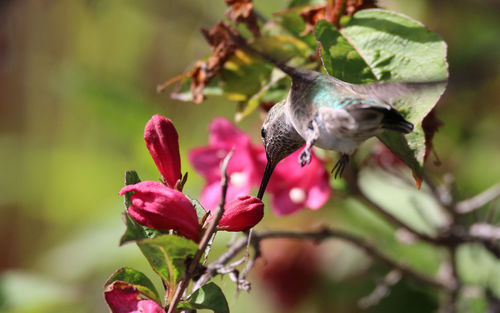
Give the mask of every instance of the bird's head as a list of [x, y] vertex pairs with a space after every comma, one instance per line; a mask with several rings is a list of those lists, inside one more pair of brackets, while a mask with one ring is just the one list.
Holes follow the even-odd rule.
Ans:
[[294, 152], [302, 146], [304, 145], [305, 141], [297, 132], [291, 122], [290, 122], [286, 113], [286, 101], [284, 100], [272, 106], [264, 122], [261, 130], [261, 134], [266, 153], [267, 161], [266, 168], [261, 183], [258, 194], [258, 198], [262, 199], [264, 193], [270, 178], [278, 162]]

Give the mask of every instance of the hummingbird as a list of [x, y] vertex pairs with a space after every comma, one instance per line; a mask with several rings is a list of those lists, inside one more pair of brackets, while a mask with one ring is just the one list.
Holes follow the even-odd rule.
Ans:
[[260, 57], [276, 66], [291, 78], [292, 83], [286, 99], [274, 105], [267, 115], [261, 130], [261, 134], [266, 153], [267, 163], [258, 194], [261, 200], [276, 165], [283, 159], [303, 146], [298, 162], [303, 166], [311, 162], [311, 150], [313, 146], [328, 150], [336, 150], [342, 155], [331, 171], [335, 178], [340, 177], [349, 161], [349, 157], [362, 142], [385, 131], [393, 131], [404, 134], [412, 133], [414, 125], [405, 119], [391, 104], [394, 98], [419, 90], [444, 83], [446, 81], [414, 82], [379, 82], [364, 84], [352, 84], [317, 71], [292, 67], [276, 60], [248, 45], [245, 40], [237, 39], [238, 44], [247, 51]]

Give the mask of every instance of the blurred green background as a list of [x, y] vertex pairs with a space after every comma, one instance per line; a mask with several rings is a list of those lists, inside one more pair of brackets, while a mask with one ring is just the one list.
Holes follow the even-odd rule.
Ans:
[[[0, 312], [104, 312], [108, 310], [102, 297], [103, 281], [118, 267], [128, 265], [151, 274], [148, 264], [133, 244], [118, 248], [118, 240], [124, 228], [119, 214], [124, 208], [118, 192], [123, 184], [123, 172], [135, 168], [143, 179], [156, 179], [159, 175], [143, 143], [143, 127], [152, 114], [159, 113], [173, 120], [179, 132], [183, 171], [191, 172], [185, 192], [196, 197], [204, 184], [188, 163], [186, 156], [190, 148], [207, 144], [207, 124], [216, 116], [234, 117], [236, 104], [214, 96], [199, 105], [170, 100], [167, 93], [156, 94], [156, 85], [191, 68], [194, 61], [207, 55], [209, 50], [199, 31], [199, 27], [210, 27], [223, 17], [226, 6], [222, 0], [153, 0], [147, 1], [113, 0], [41, 0], [7, 1], [0, 1], [0, 202]], [[381, 6], [409, 15], [443, 36], [449, 46], [450, 84], [438, 107], [438, 117], [446, 124], [435, 137], [435, 147], [443, 165], [438, 167], [429, 162], [429, 170], [437, 177], [449, 171], [455, 175], [457, 197], [462, 200], [500, 181], [500, 3], [492, 0], [380, 1]], [[423, 244], [405, 245], [395, 239], [394, 230], [356, 201], [336, 197], [334, 191], [331, 202], [318, 212], [305, 210], [295, 215], [278, 219], [268, 211], [261, 228], [305, 228], [321, 224], [333, 224], [365, 236], [374, 237], [386, 253], [429, 273], [438, 272], [443, 253]], [[368, 295], [386, 270], [375, 265], [368, 270], [369, 259], [352, 247], [336, 242], [322, 245], [321, 264], [327, 274], [315, 282], [315, 293], [301, 307], [300, 312], [358, 312], [357, 299]], [[432, 215], [434, 203], [422, 192], [395, 184], [391, 178], [374, 171], [366, 173], [363, 183], [373, 197], [420, 229], [428, 227], [408, 203], [417, 198]], [[462, 248], [459, 270], [468, 284], [491, 288], [500, 294], [499, 278], [500, 266], [492, 256], [477, 246]], [[415, 312], [435, 311], [439, 298], [434, 291], [403, 281], [377, 306], [367, 309], [372, 312], [408, 312], [408, 303], [414, 303]], [[227, 279], [214, 280], [224, 288], [233, 312], [274, 311], [273, 303], [255, 275], [250, 278], [255, 283], [253, 293], [236, 296], [233, 283]], [[256, 6], [265, 17], [285, 8], [287, 1], [254, 0]], [[462, 312], [481, 312], [485, 309], [484, 296], [473, 294], [463, 299]], [[238, 125], [257, 141], [261, 120], [256, 113]], [[221, 251], [229, 237], [223, 234], [219, 239]], [[491, 206], [480, 211], [477, 218], [484, 218]]]

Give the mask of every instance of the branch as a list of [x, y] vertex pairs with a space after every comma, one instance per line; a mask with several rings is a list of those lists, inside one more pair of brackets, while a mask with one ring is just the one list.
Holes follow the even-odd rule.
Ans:
[[433, 244], [439, 244], [439, 240], [435, 238], [420, 232], [387, 211], [379, 205], [368, 198], [364, 192], [360, 188], [358, 182], [358, 170], [353, 164], [350, 169], [352, 170], [347, 172], [344, 178], [351, 189], [352, 193], [356, 196], [372, 209], [375, 211], [391, 224], [399, 228], [402, 228], [412, 234], [419, 239]]
[[220, 202], [217, 209], [216, 214], [206, 230], [200, 242], [194, 257], [191, 261], [182, 281], [180, 282], [170, 303], [167, 313], [174, 313], [181, 298], [185, 290], [196, 271], [202, 255], [210, 241], [210, 238], [214, 235], [217, 230], [217, 226], [223, 215], [228, 185], [227, 166], [233, 154], [232, 150], [224, 159], [221, 165], [222, 177], [221, 181], [222, 191]]
[[469, 213], [483, 206], [489, 202], [499, 197], [500, 197], [500, 183], [498, 183], [479, 194], [471, 198], [457, 203], [455, 207], [455, 211], [460, 214], [464, 214]]
[[362, 192], [358, 192], [358, 196], [362, 201], [379, 214], [383, 216], [389, 222], [398, 227], [406, 230], [417, 237], [418, 239], [435, 244], [439, 244], [437, 239], [426, 234], [420, 232], [415, 229], [387, 211], [376, 203], [370, 199]]
[[[283, 231], [263, 231], [258, 233], [254, 231], [251, 239], [251, 243], [254, 247], [259, 246], [260, 242], [264, 240], [276, 238], [283, 238], [313, 240], [316, 242], [321, 242], [327, 239], [340, 239], [350, 243], [356, 246], [362, 250], [368, 255], [374, 259], [384, 264], [391, 269], [396, 269], [403, 275], [417, 282], [432, 286], [438, 288], [448, 290], [453, 288], [452, 284], [429, 276], [418, 272], [405, 265], [398, 263], [378, 250], [373, 245], [354, 235], [341, 231], [325, 228], [321, 230], [309, 232]], [[221, 268], [246, 247], [247, 238], [242, 238], [235, 243], [222, 255], [216, 260], [207, 266], [207, 271], [196, 284], [202, 284], [218, 273], [218, 269]]]
[[327, 20], [338, 28], [340, 24], [340, 19], [345, 10], [345, 8], [346, 0], [328, 0], [327, 5]]

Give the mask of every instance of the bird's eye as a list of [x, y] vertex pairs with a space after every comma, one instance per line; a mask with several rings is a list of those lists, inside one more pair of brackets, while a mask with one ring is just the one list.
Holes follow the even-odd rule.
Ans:
[[261, 129], [261, 134], [262, 138], [265, 138], [266, 136], [266, 129], [264, 128]]

